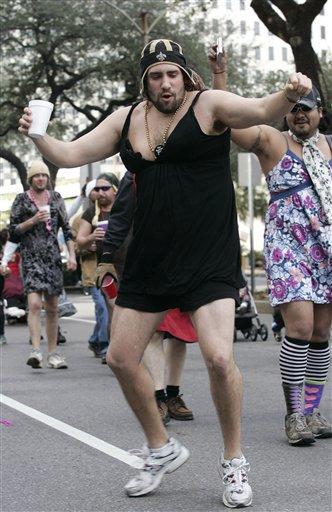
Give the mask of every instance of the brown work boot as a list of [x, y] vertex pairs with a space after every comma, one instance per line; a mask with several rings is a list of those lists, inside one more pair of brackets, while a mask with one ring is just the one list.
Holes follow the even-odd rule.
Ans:
[[179, 395], [168, 399], [167, 398], [166, 403], [170, 417], [177, 420], [184, 421], [193, 420], [193, 413], [186, 405], [184, 401], [181, 397], [183, 395]]
[[168, 411], [167, 405], [163, 401], [159, 400], [157, 400], [157, 404], [159, 413], [163, 423], [165, 426], [170, 420], [170, 415]]

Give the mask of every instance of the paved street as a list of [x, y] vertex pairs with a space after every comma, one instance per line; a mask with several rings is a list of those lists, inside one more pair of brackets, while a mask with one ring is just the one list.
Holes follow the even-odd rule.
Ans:
[[[7, 345], [1, 348], [1, 391], [4, 403], [1, 408], [2, 494], [1, 512], [213, 512], [226, 510], [221, 501], [222, 487], [217, 470], [220, 441], [217, 419], [210, 396], [207, 375], [197, 345], [189, 346], [182, 388], [186, 402], [194, 410], [195, 420], [190, 422], [171, 421], [167, 429], [190, 449], [192, 458], [178, 471], [167, 476], [155, 494], [144, 498], [130, 499], [125, 496], [123, 486], [134, 473], [135, 458], [125, 455], [128, 449], [142, 447], [143, 436], [123, 397], [116, 380], [109, 368], [99, 362], [87, 348], [87, 339], [93, 327], [93, 310], [90, 297], [74, 294], [72, 298], [79, 311], [74, 317], [60, 320], [68, 341], [61, 349], [69, 362], [69, 369], [60, 371], [48, 369], [34, 370], [25, 364], [29, 349], [27, 326], [6, 326]], [[249, 510], [257, 512], [329, 512], [331, 508], [331, 440], [320, 440], [308, 447], [290, 447], [286, 442], [283, 430], [284, 409], [278, 369], [278, 344], [272, 339], [271, 330], [268, 341], [246, 342], [240, 335], [235, 347], [236, 357], [244, 377], [245, 387], [243, 418], [243, 450], [251, 464], [250, 480], [254, 491], [254, 501]], [[322, 406], [323, 413], [328, 414], [331, 397], [326, 393]], [[262, 314], [260, 318], [270, 326], [271, 318]]]

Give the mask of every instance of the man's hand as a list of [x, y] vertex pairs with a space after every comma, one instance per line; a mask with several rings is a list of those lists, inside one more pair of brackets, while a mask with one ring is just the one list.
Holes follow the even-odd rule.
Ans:
[[101, 288], [102, 282], [106, 274], [111, 274], [117, 282], [117, 276], [114, 265], [111, 263], [99, 263], [96, 270], [95, 277], [95, 283], [97, 288]]
[[211, 70], [213, 74], [221, 74], [226, 72], [227, 70], [227, 59], [225, 54], [223, 51], [220, 55], [220, 59], [218, 64], [217, 59], [217, 44], [215, 44], [210, 47], [208, 51], [208, 57], [210, 65]]
[[66, 265], [67, 269], [67, 270], [71, 271], [75, 271], [77, 267], [77, 263], [75, 255], [69, 255], [68, 260]]
[[299, 72], [298, 73], [294, 73], [289, 77], [284, 89], [285, 97], [292, 103], [296, 103], [300, 98], [309, 94], [312, 88], [312, 84], [311, 80], [306, 76]]
[[105, 235], [105, 231], [101, 228], [98, 228], [98, 227], [93, 231], [92, 235], [93, 241], [99, 241], [103, 240], [103, 239]]
[[41, 222], [46, 222], [50, 219], [50, 215], [49, 212], [45, 211], [38, 211], [31, 219], [33, 223], [33, 225], [37, 224]]
[[28, 136], [28, 131], [32, 123], [32, 115], [31, 110], [27, 107], [25, 108], [24, 109], [24, 113], [22, 116], [19, 120], [19, 126], [18, 131], [24, 135]]

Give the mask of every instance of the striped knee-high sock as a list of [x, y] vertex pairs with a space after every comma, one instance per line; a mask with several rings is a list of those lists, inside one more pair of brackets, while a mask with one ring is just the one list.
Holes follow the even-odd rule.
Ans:
[[327, 377], [330, 361], [330, 350], [328, 341], [324, 342], [318, 343], [310, 343], [308, 353], [307, 367], [305, 374], [305, 415], [311, 414], [315, 408], [318, 408], [322, 397], [324, 387]]
[[296, 339], [285, 336], [281, 348], [279, 359], [282, 383], [283, 387], [288, 415], [295, 413], [303, 413], [302, 394], [303, 384], [307, 362], [307, 357], [309, 345], [308, 341]]

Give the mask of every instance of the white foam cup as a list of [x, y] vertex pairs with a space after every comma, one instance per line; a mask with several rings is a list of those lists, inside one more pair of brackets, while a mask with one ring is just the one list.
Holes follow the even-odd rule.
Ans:
[[50, 218], [50, 205], [43, 205], [38, 208], [40, 210], [38, 211], [43, 211], [48, 213], [48, 218]]
[[42, 100], [30, 100], [29, 103], [29, 107], [32, 112], [32, 123], [29, 129], [28, 133], [31, 138], [38, 138], [45, 135], [50, 118], [54, 105], [50, 102]]

